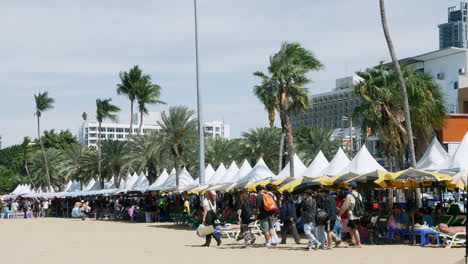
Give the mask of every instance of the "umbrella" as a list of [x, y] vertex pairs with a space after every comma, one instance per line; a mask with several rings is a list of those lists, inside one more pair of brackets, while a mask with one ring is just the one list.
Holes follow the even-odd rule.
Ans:
[[271, 179], [267, 179], [256, 182], [251, 184], [247, 187], [246, 191], [251, 192], [256, 192], [256, 187], [259, 186], [263, 186], [273, 182], [274, 181], [270, 178]]
[[303, 185], [302, 187], [305, 187], [305, 185], [312, 186], [316, 186], [321, 184], [315, 180], [317, 180], [317, 178], [311, 177], [303, 176], [299, 178], [296, 178], [293, 180], [285, 184], [278, 189], [278, 191], [282, 193], [282, 192], [286, 191], [293, 192], [298, 186]]
[[438, 183], [442, 182], [449, 183], [452, 179], [452, 177], [448, 175], [436, 173], [429, 172], [412, 168], [410, 168], [405, 170], [394, 173], [392, 178], [390, 182], [393, 187], [401, 188], [420, 187], [428, 187], [433, 185], [433, 183]]
[[324, 175], [322, 176], [314, 179], [316, 180], [316, 181], [320, 183], [320, 185], [327, 186], [333, 185], [333, 182], [335, 177], [330, 176], [326, 175]]
[[[379, 170], [376, 170], [369, 173], [363, 174], [351, 179], [346, 181], [346, 183], [354, 182], [355, 183], [360, 187], [375, 188], [385, 187], [386, 186], [385, 181], [385, 175], [389, 174], [388, 172]], [[381, 183], [382, 184], [378, 184], [374, 181], [380, 181]]]
[[206, 184], [205, 185], [199, 186], [195, 186], [191, 188], [186, 189], [187, 193], [190, 194], [194, 195], [198, 194], [208, 188], [214, 185]]
[[457, 187], [464, 189], [465, 186], [468, 186], [467, 181], [468, 183], [468, 170], [466, 170], [458, 173], [454, 176], [453, 177], [451, 184], [453, 184]]
[[247, 188], [248, 188], [249, 185], [253, 183], [249, 181], [245, 182], [243, 182], [234, 184], [227, 188], [226, 191], [227, 192], [237, 190], [243, 190]]
[[[336, 176], [331, 178], [331, 185], [345, 185], [347, 180], [353, 179], [354, 178], [360, 175], [352, 172], [348, 172], [341, 175]], [[327, 180], [326, 177], [325, 180]], [[326, 185], [328, 184], [323, 184]]]

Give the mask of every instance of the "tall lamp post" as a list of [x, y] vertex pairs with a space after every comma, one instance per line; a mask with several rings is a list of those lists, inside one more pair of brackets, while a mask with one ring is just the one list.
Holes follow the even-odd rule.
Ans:
[[194, 15], [195, 37], [195, 48], [196, 70], [196, 75], [197, 97], [197, 104], [198, 124], [199, 140], [198, 144], [199, 148], [199, 181], [200, 185], [204, 185], [205, 183], [204, 166], [205, 168], [204, 153], [204, 130], [203, 126], [202, 105], [202, 98], [201, 91], [199, 83], [199, 67], [198, 44], [198, 32], [197, 9], [197, 0], [194, 0]]

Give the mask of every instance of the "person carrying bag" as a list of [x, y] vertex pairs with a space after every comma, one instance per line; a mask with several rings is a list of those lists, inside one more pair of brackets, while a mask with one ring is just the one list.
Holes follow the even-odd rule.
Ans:
[[[217, 246], [221, 246], [221, 240], [220, 236], [216, 235], [216, 227], [219, 223], [219, 220], [217, 219], [216, 210], [216, 195], [215, 193], [211, 191], [207, 191], [204, 196], [203, 205], [203, 223], [202, 223], [205, 227], [210, 229], [210, 233], [213, 229], [213, 233], [208, 234], [204, 237], [206, 237], [206, 242], [201, 246], [204, 247], [209, 247], [211, 242], [212, 237], [214, 237], [217, 242]], [[212, 230], [210, 226], [212, 226]]]

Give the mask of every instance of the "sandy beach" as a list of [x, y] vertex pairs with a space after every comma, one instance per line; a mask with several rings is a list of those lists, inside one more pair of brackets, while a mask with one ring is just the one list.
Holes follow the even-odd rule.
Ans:
[[361, 249], [347, 248], [343, 247], [329, 251], [322, 250], [316, 251], [303, 251], [304, 245], [289, 244], [267, 249], [259, 247], [263, 239], [258, 239], [259, 246], [243, 250], [240, 243], [233, 240], [224, 239], [221, 247], [202, 248], [198, 247], [205, 241], [195, 236], [194, 231], [177, 229], [171, 224], [134, 224], [85, 220], [49, 218], [45, 219], [30, 219], [0, 220], [0, 247], [2, 251], [2, 263], [34, 263], [43, 264], [66, 263], [156, 263], [161, 261], [179, 263], [185, 262], [196, 263], [206, 263], [206, 258], [211, 258], [210, 262], [225, 263], [238, 263], [242, 261], [270, 263], [287, 263], [292, 261], [296, 263], [309, 262], [360, 264], [369, 263], [436, 263], [441, 264], [462, 263], [464, 252], [463, 248], [446, 249], [444, 248], [397, 245], [373, 246], [365, 246]]

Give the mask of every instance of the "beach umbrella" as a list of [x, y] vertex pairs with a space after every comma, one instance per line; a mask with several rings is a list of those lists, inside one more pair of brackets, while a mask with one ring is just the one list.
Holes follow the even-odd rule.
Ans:
[[233, 185], [232, 183], [223, 183], [225, 184], [220, 184], [209, 188], [210, 190], [218, 192], [221, 191], [226, 191], [227, 188]]
[[295, 178], [287, 177], [288, 178], [284, 178], [272, 181], [271, 184], [278, 187], [282, 186], [299, 178]]
[[273, 180], [271, 179], [267, 179], [263, 180], [253, 183], [247, 187], [246, 191], [251, 192], [256, 192], [256, 187], [259, 186], [264, 186], [270, 183], [272, 183]]
[[383, 185], [384, 183], [385, 185], [385, 175], [389, 174], [388, 172], [379, 170], [375, 170], [375, 171], [360, 175], [354, 178], [350, 179], [346, 181], [346, 184], [353, 182], [357, 184], [359, 188], [376, 188], [385, 187], [374, 182], [380, 180], [381, 180]]
[[[346, 185], [346, 181], [347, 181], [356, 177], [360, 175], [359, 174], [351, 172], [349, 172], [331, 178], [330, 185], [339, 185], [343, 186]], [[322, 185], [326, 185], [328, 184], [324, 184]]]
[[448, 175], [419, 170], [412, 168], [410, 168], [405, 170], [394, 173], [392, 178], [390, 182], [392, 186], [397, 188], [426, 187], [432, 186], [435, 183], [446, 183], [450, 184], [450, 181], [452, 181], [452, 177]]
[[243, 182], [234, 184], [227, 188], [226, 191], [226, 192], [238, 190], [244, 190], [251, 184], [253, 183], [250, 181], [246, 181], [248, 182]]
[[335, 177], [326, 175], [323, 175], [323, 176], [316, 178], [315, 177], [316, 183], [317, 181], [320, 185], [325, 186], [329, 186], [333, 185], [333, 181]]
[[312, 186], [317, 186], [321, 184], [315, 180], [317, 180], [317, 178], [311, 177], [302, 176], [302, 177], [297, 178], [285, 184], [278, 189], [278, 191], [282, 193], [283, 192], [287, 190], [287, 191], [292, 192], [294, 191], [296, 187], [301, 186], [299, 185], [304, 184], [303, 187], [307, 185]]
[[468, 183], [468, 170], [463, 170], [465, 171], [462, 171], [453, 176], [451, 183], [452, 184], [459, 188], [464, 189], [465, 186], [468, 186], [467, 181]]

